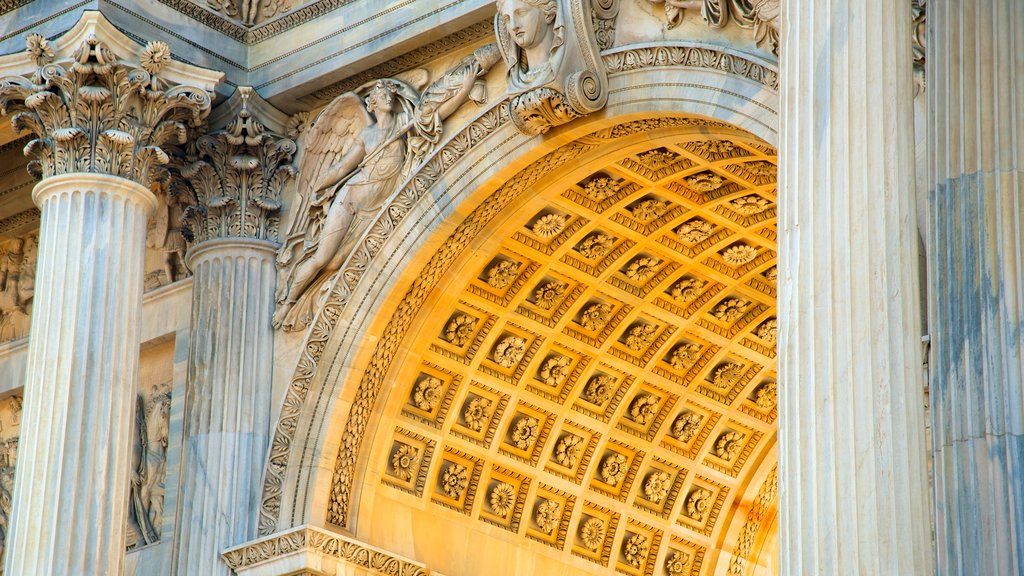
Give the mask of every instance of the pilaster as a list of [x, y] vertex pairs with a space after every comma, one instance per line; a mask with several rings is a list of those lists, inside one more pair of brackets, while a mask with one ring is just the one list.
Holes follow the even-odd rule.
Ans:
[[274, 346], [271, 320], [275, 304], [277, 233], [282, 188], [295, 173], [290, 163], [296, 148], [294, 141], [271, 133], [255, 116], [249, 104], [259, 96], [244, 86], [226, 106], [242, 103], [227, 125], [197, 139], [189, 163], [180, 172], [194, 191], [196, 204], [187, 210], [185, 233], [194, 244], [187, 257], [194, 276], [181, 503], [174, 561], [176, 574], [230, 574], [219, 553], [256, 535], [263, 468], [271, 431], [271, 401]]
[[29, 344], [18, 474], [15, 483], [5, 566], [6, 574], [75, 575], [119, 574], [123, 568], [130, 465], [130, 444], [139, 356], [139, 314], [141, 305], [146, 222], [157, 201], [149, 186], [159, 179], [168, 158], [163, 146], [183, 143], [186, 126], [200, 122], [209, 111], [211, 82], [217, 75], [172, 63], [168, 45], [154, 41], [140, 51], [96, 13], [87, 12], [73, 29], [53, 43], [35, 34], [29, 35], [25, 54], [0, 58], [0, 70], [11, 75], [0, 78], [0, 111], [11, 116], [15, 130], [30, 130], [35, 137], [25, 148], [30, 170], [41, 179], [32, 196], [42, 212], [33, 313]]
[[910, 3], [874, 0], [854, 4], [791, 0], [785, 4], [782, 21], [779, 257], [780, 481], [781, 574], [792, 575], [819, 574], [931, 574], [930, 526], [927, 509], [917, 266], [917, 240], [914, 198], [913, 99]]
[[1022, 233], [1024, 226], [1024, 4], [1016, 0], [959, 0], [929, 4], [927, 57], [929, 146], [930, 274], [932, 358], [930, 362], [936, 532], [938, 574], [1024, 574], [1024, 332]]

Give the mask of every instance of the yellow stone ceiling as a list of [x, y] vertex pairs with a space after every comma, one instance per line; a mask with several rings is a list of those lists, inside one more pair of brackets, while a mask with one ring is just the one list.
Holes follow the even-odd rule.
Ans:
[[396, 422], [375, 465], [382, 490], [400, 492], [441, 515], [457, 513], [584, 560], [593, 573], [693, 575], [712, 573], [706, 556], [721, 548], [732, 522], [743, 523], [747, 511], [728, 514], [762, 487], [751, 479], [774, 448], [776, 411], [775, 330], [776, 201], [775, 150], [746, 138], [708, 139], [696, 135], [624, 149], [577, 183], [551, 185], [516, 209], [501, 241], [491, 238], [473, 254], [472, 272], [448, 283], [426, 312], [431, 319], [407, 346], [417, 364], [395, 386], [388, 411]]

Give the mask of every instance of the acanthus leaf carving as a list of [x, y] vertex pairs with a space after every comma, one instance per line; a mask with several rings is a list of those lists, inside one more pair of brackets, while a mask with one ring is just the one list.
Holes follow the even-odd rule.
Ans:
[[162, 42], [150, 42], [141, 52], [138, 67], [122, 61], [98, 38], [89, 35], [69, 58], [58, 60], [48, 41], [36, 33], [27, 39], [26, 49], [37, 67], [30, 77], [12, 76], [0, 78], [0, 114], [10, 114], [15, 131], [31, 131], [36, 137], [25, 146], [25, 154], [30, 157], [29, 171], [38, 178], [77, 172], [91, 172], [123, 177], [148, 187], [158, 178], [169, 158], [164, 146], [184, 144], [188, 128], [198, 126], [210, 111], [211, 99], [205, 89], [184, 85], [172, 86], [159, 75], [171, 60], [169, 47]]

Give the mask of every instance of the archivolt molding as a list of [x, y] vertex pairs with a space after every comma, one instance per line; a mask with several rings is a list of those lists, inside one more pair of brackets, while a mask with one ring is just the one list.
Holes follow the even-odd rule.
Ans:
[[[297, 464], [290, 461], [297, 428], [328, 342], [364, 273], [390, 236], [417, 203], [465, 156], [510, 122], [505, 101], [494, 104], [437, 150], [400, 188], [388, 203], [335, 278], [322, 307], [312, 323], [298, 359], [295, 374], [288, 386], [268, 456], [260, 514], [259, 533], [268, 536], [278, 528], [288, 467]], [[662, 118], [629, 122], [596, 132], [588, 138], [564, 146], [537, 161], [530, 170], [509, 181], [456, 230], [446, 242], [446, 248], [432, 259], [409, 291], [378, 344], [374, 361], [364, 375], [345, 430], [331, 499], [335, 502], [328, 516], [332, 523], [343, 526], [347, 523], [352, 470], [359, 452], [368, 417], [376, 400], [379, 385], [418, 306], [455, 256], [487, 222], [524, 189], [550, 171], [604, 142], [630, 134], [665, 127], [700, 124], [712, 127], [733, 128], [724, 122], [686, 118]], [[662, 66], [681, 66], [671, 59], [637, 58], [638, 64], [608, 66], [620, 71], [639, 72]], [[701, 68], [708, 59], [682, 59], [683, 66]], [[684, 49], [717, 50], [710, 47], [681, 44], [666, 44]], [[621, 51], [637, 50], [646, 53], [657, 48], [651, 45]], [[710, 69], [720, 73], [723, 69], [716, 64]], [[292, 517], [306, 512], [293, 510]], [[731, 54], [736, 61], [745, 59]], [[757, 82], [766, 89], [770, 84]]]

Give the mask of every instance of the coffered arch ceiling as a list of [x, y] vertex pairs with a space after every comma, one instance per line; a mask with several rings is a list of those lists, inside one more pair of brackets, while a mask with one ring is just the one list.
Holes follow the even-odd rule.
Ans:
[[445, 574], [560, 574], [566, 571], [599, 574], [745, 574], [768, 561], [754, 558], [774, 537], [776, 382], [775, 356], [776, 200], [776, 150], [741, 131], [702, 126], [634, 140], [553, 173], [495, 218], [450, 268], [423, 305], [387, 376], [389, 390], [359, 482], [356, 531], [370, 542], [383, 542]]

